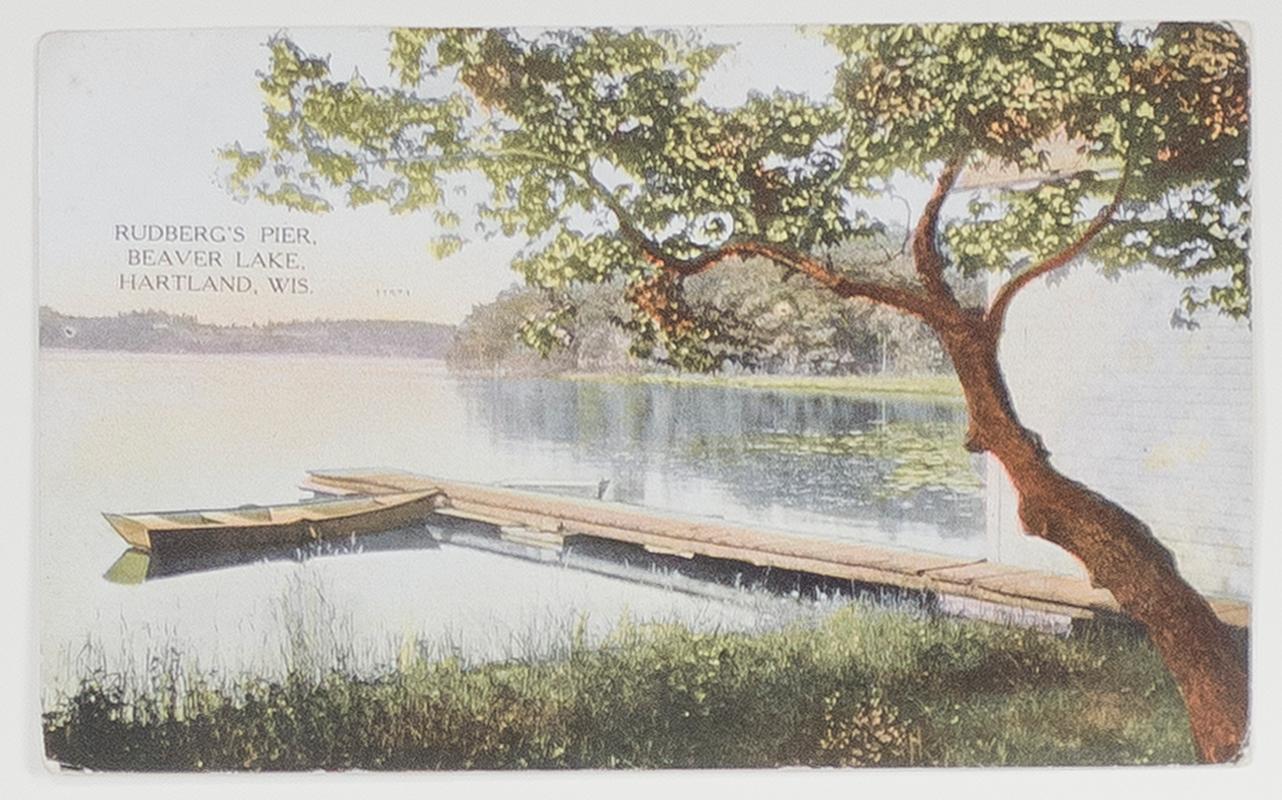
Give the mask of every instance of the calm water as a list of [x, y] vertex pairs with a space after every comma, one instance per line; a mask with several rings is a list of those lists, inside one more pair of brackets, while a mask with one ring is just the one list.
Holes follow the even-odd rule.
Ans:
[[458, 378], [434, 362], [316, 357], [130, 355], [42, 351], [39, 369], [39, 524], [42, 646], [50, 686], [76, 668], [77, 654], [87, 641], [136, 664], [172, 643], [206, 667], [269, 670], [281, 659], [283, 621], [307, 616], [374, 653], [410, 636], [424, 636], [477, 657], [503, 656], [583, 620], [603, 631], [624, 615], [636, 620], [677, 619], [706, 626], [753, 627], [781, 609], [684, 592], [452, 546], [293, 561], [266, 561], [120, 586], [102, 577], [125, 548], [99, 512], [265, 504], [293, 500], [306, 469], [341, 466], [390, 466], [467, 480], [521, 482], [610, 480], [607, 499], [736, 520], [806, 535], [847, 538], [982, 557], [985, 543], [977, 466], [959, 449], [964, 413], [959, 404], [916, 401], [883, 402], [720, 388]]

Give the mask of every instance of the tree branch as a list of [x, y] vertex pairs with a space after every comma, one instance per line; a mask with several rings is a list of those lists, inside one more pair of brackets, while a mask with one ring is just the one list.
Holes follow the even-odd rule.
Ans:
[[[912, 289], [871, 281], [854, 280], [840, 274], [812, 257], [779, 245], [752, 240], [731, 241], [692, 258], [680, 259], [667, 253], [642, 230], [612, 192], [585, 168], [577, 168], [536, 152], [508, 150], [502, 154], [553, 164], [581, 178], [616, 218], [621, 235], [640, 250], [652, 263], [683, 278], [701, 273], [732, 257], [759, 256], [806, 275], [843, 298], [863, 298], [927, 320], [940, 319], [941, 313], [937, 299]], [[948, 184], [956, 178], [955, 171]]]
[[1008, 307], [1016, 294], [1034, 280], [1068, 264], [1084, 251], [1094, 238], [1112, 222], [1113, 215], [1120, 206], [1130, 176], [1131, 166], [1129, 158], [1125, 165], [1116, 190], [1109, 204], [1100, 210], [1089, 225], [1078, 238], [1054, 254], [1012, 278], [1000, 287], [993, 299], [985, 316], [985, 322], [994, 338], [1000, 335]]
[[915, 268], [927, 292], [941, 301], [955, 305], [957, 301], [951, 289], [943, 277], [945, 261], [936, 241], [939, 217], [944, 204], [961, 171], [965, 158], [960, 156], [948, 161], [937, 179], [934, 191], [926, 203], [913, 235], [912, 250]]
[[941, 317], [937, 300], [914, 289], [872, 281], [855, 280], [842, 275], [813, 257], [779, 245], [752, 240], [743, 240], [729, 243], [691, 259], [667, 265], [683, 276], [698, 274], [731, 257], [759, 256], [799, 272], [841, 297], [866, 299], [918, 317], [928, 321]]

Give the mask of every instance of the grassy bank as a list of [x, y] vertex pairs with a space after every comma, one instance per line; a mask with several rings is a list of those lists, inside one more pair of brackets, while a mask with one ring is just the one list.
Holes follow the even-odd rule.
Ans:
[[789, 392], [836, 394], [858, 396], [905, 396], [959, 401], [962, 397], [960, 385], [954, 375], [859, 375], [837, 376], [811, 375], [707, 375], [687, 373], [675, 374], [577, 373], [568, 373], [558, 377], [570, 380], [600, 382], [729, 387]]
[[820, 624], [758, 634], [696, 633], [676, 626], [640, 627], [623, 623], [607, 641], [589, 647], [577, 636], [556, 659], [463, 667], [457, 660], [424, 658], [422, 647], [405, 645], [396, 663], [374, 674], [292, 672], [285, 680], [226, 679], [173, 668], [145, 680], [99, 671], [85, 677], [77, 693], [53, 701], [43, 720], [48, 757], [68, 765], [107, 770], [395, 769], [834, 766], [1170, 763], [1194, 760], [1181, 700], [1149, 644], [1129, 632], [1097, 629], [1069, 639], [978, 622], [931, 618], [859, 604], [837, 612]]

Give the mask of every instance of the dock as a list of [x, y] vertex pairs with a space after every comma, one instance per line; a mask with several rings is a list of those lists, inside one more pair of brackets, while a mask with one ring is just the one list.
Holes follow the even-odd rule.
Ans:
[[[554, 496], [498, 486], [450, 480], [398, 470], [343, 469], [310, 471], [301, 489], [328, 495], [370, 495], [413, 492], [435, 492], [433, 513], [494, 526], [507, 541], [559, 551], [578, 537], [591, 537], [636, 545], [651, 553], [689, 558], [702, 557], [809, 574], [872, 586], [933, 594], [951, 601], [974, 602], [1077, 619], [1125, 616], [1111, 593], [1082, 578], [1057, 575], [1014, 565], [770, 531], [717, 520], [587, 498]], [[1249, 624], [1250, 605], [1234, 599], [1207, 598], [1215, 612], [1227, 623], [1244, 628]]]

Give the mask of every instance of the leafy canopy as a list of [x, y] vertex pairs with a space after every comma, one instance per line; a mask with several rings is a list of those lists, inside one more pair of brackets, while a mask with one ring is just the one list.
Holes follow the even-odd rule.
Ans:
[[[715, 322], [696, 314], [683, 297], [684, 279], [725, 259], [760, 255], [807, 274], [843, 296], [868, 298], [927, 318], [930, 307], [912, 277], [867, 279], [865, 266], [836, 258], [852, 241], [884, 238], [888, 221], [868, 218], [862, 200], [880, 196], [905, 175], [929, 178], [954, 165], [962, 179], [942, 189], [961, 199], [926, 229], [945, 281], [986, 272], [1006, 273], [1018, 285], [1082, 254], [1110, 273], [1148, 264], [1189, 280], [1182, 304], [1188, 312], [1210, 307], [1237, 317], [1249, 312], [1248, 75], [1244, 43], [1229, 27], [1215, 24], [1162, 24], [1150, 29], [1090, 23], [1041, 25], [912, 25], [832, 27], [820, 34], [842, 57], [831, 92], [821, 98], [783, 92], [755, 93], [736, 108], [713, 107], [699, 89], [726, 50], [693, 31], [410, 29], [391, 32], [389, 61], [395, 85], [371, 86], [357, 74], [344, 81], [287, 37], [272, 38], [270, 67], [260, 74], [267, 130], [261, 147], [227, 147], [232, 191], [309, 212], [381, 202], [395, 213], [430, 211], [434, 224], [433, 252], [446, 257], [475, 235], [517, 237], [525, 244], [513, 266], [534, 286], [554, 288], [621, 278], [638, 313], [633, 327], [643, 350], [661, 346], [675, 364], [700, 370], [714, 367]], [[523, 335], [534, 345], [556, 342], [558, 318], [531, 321]]]

